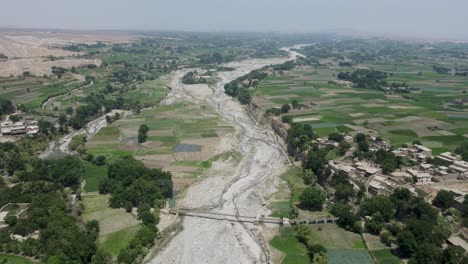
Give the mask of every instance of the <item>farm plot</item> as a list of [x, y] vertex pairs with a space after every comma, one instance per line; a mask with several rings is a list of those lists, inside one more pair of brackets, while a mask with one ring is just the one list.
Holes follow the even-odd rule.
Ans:
[[108, 202], [109, 196], [105, 195], [85, 195], [83, 198], [84, 211], [82, 215], [84, 221], [96, 220], [99, 222], [100, 230], [99, 242], [104, 250], [111, 254], [112, 256], [116, 257], [121, 250], [126, 247], [132, 238], [133, 238], [140, 227], [140, 223], [135, 216], [126, 212], [123, 208], [115, 209], [109, 207]]
[[277, 249], [285, 254], [285, 256], [281, 263], [284, 264], [307, 263], [309, 263], [310, 259], [308, 255], [307, 249], [297, 238], [294, 230], [290, 228], [284, 228], [280, 230], [280, 234], [273, 238], [273, 239], [270, 243], [270, 245]]
[[16, 104], [25, 104], [28, 108], [33, 109], [40, 108], [41, 104], [49, 97], [65, 93], [81, 85], [81, 83], [72, 78], [67, 77], [59, 80], [51, 79], [51, 80], [42, 78], [30, 77], [24, 77], [20, 78], [0, 78], [0, 97], [11, 100]]
[[[296, 100], [303, 105], [300, 109], [292, 109], [287, 115], [291, 116], [293, 122], [300, 122], [310, 124], [317, 135], [321, 137], [333, 132], [349, 133], [369, 129], [375, 130], [397, 147], [403, 144], [410, 144], [414, 141], [430, 142], [432, 150], [436, 153], [452, 150], [463, 141], [468, 133], [468, 113], [452, 107], [444, 107], [458, 97], [463, 90], [464, 81], [461, 77], [453, 76], [443, 76], [433, 73], [431, 68], [420, 64], [395, 64], [394, 66], [378, 64], [376, 68], [393, 72], [392, 77], [387, 81], [402, 82], [421, 88], [424, 92], [405, 95], [389, 95], [377, 90], [341, 87], [327, 82], [336, 79], [333, 75], [335, 71], [325, 66], [321, 66], [316, 69], [305, 67], [293, 70], [272, 74], [261, 82], [257, 88], [251, 91], [254, 102], [266, 109], [274, 107], [279, 109], [282, 104]], [[422, 76], [417, 75], [422, 71]]]
[[[164, 169], [173, 173], [175, 186], [185, 186], [200, 176], [209, 165], [209, 160], [223, 151], [219, 145], [221, 136], [234, 132], [233, 128], [218, 116], [208, 111], [205, 107], [188, 104], [178, 104], [143, 110], [140, 115], [135, 115], [115, 122], [110, 126], [102, 130], [91, 139], [86, 145], [89, 153], [96, 155], [106, 155], [111, 163], [118, 156], [131, 154], [137, 159], [141, 160], [147, 167]], [[137, 138], [138, 132], [138, 127], [142, 124], [148, 125], [149, 129], [147, 141], [139, 144]]]

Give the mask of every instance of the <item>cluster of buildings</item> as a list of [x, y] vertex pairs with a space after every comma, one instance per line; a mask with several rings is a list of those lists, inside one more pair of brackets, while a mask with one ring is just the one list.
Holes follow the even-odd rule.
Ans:
[[38, 124], [36, 120], [30, 121], [26, 121], [20, 120], [22, 121], [15, 122], [8, 120], [0, 123], [0, 135], [5, 136], [9, 135], [13, 136], [24, 135], [34, 135], [38, 134], [39, 130], [39, 128]]
[[[382, 174], [380, 165], [370, 161], [361, 161], [357, 159], [349, 160], [351, 159], [330, 160], [329, 165], [333, 172], [342, 171], [346, 172], [356, 186], [364, 185], [370, 194], [383, 194], [387, 195], [391, 193], [398, 187], [405, 187], [414, 191], [419, 186], [423, 186], [450, 179], [468, 179], [468, 162], [463, 161], [461, 156], [448, 152], [433, 156], [431, 149], [421, 145], [416, 144], [410, 147], [401, 148], [392, 151], [395, 155], [412, 161], [413, 166], [403, 167], [394, 172], [389, 175]], [[375, 151], [382, 149], [389, 150], [391, 145], [388, 141], [371, 137], [370, 150]], [[321, 146], [328, 144], [337, 145], [335, 142], [332, 142], [325, 138], [317, 140]], [[427, 161], [440, 158], [443, 162], [429, 163]], [[347, 136], [346, 141], [353, 141], [352, 137]], [[445, 165], [434, 165], [443, 163]]]

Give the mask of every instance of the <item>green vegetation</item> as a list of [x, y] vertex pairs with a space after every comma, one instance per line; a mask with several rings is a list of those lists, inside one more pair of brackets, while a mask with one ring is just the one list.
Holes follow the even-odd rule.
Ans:
[[[78, 157], [67, 157], [62, 159], [45, 161], [37, 159], [32, 162], [30, 167], [16, 170], [18, 177], [18, 184], [10, 188], [4, 185], [2, 180], [0, 195], [0, 206], [10, 203], [29, 203], [28, 217], [14, 222], [10, 222], [13, 226], [5, 231], [0, 232], [0, 248], [7, 249], [7, 253], [23, 254], [49, 262], [57, 261], [63, 263], [69, 262], [84, 263], [90, 263], [92, 258], [98, 253], [95, 241], [99, 233], [99, 228], [93, 221], [83, 227], [78, 227], [76, 216], [69, 213], [67, 206], [73, 190], [78, 190], [83, 171], [83, 165]], [[25, 236], [36, 230], [40, 230], [39, 240], [29, 239], [23, 242], [19, 242], [10, 238], [10, 233]]]
[[99, 183], [106, 178], [107, 178], [107, 173], [108, 167], [106, 166], [100, 166], [87, 162], [84, 166], [85, 171], [83, 177], [86, 182], [84, 189], [87, 192], [97, 192]]
[[273, 238], [270, 243], [273, 247], [281, 251], [286, 255], [281, 264], [307, 263], [311, 262], [310, 261], [306, 246], [300, 242], [296, 236], [296, 232], [292, 229], [285, 228], [280, 230], [280, 234]]
[[122, 207], [127, 209], [134, 207], [138, 207], [144, 204], [150, 205], [152, 207], [161, 207], [165, 204], [165, 199], [172, 197], [172, 189], [173, 185], [170, 173], [161, 171], [160, 169], [147, 169], [142, 162], [135, 160], [132, 156], [127, 156], [116, 161], [109, 166], [108, 173], [108, 178], [106, 178], [99, 183], [99, 192], [102, 194], [110, 193], [111, 195], [109, 203], [111, 207], [116, 208]]
[[[140, 225], [135, 226], [131, 227], [121, 230], [117, 231], [106, 236], [101, 238], [102, 242], [101, 241], [102, 250], [108, 253], [114, 257], [117, 257], [122, 250], [126, 248], [129, 244], [135, 237], [137, 233], [140, 229]], [[117, 217], [115, 220], [118, 221]]]
[[378, 264], [401, 264], [402, 262], [400, 259], [393, 254], [391, 252], [389, 249], [381, 249], [379, 250], [374, 250], [370, 252], [372, 256], [373, 256], [377, 263]]
[[29, 260], [29, 259], [24, 257], [11, 255], [4, 254], [0, 254], [0, 263], [5, 264], [30, 264], [37, 263], [37, 262]]

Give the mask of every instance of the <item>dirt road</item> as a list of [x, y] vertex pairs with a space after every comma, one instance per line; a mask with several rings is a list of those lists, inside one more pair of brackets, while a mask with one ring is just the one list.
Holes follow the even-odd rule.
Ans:
[[40, 154], [39, 158], [45, 159], [44, 158], [52, 157], [58, 155], [72, 154], [72, 152], [69, 148], [69, 145], [73, 137], [77, 135], [85, 134], [88, 139], [95, 135], [102, 128], [107, 126], [108, 124], [105, 118], [106, 115], [113, 116], [117, 113], [122, 117], [128, 116], [132, 111], [120, 110], [112, 110], [112, 111], [88, 123], [82, 128], [79, 130], [71, 132], [63, 137], [59, 140], [50, 143], [47, 149]]
[[[218, 76], [220, 80], [209, 95], [202, 93], [203, 97], [197, 98], [197, 93], [189, 93], [190, 87], [182, 84], [179, 80], [185, 72], [178, 72], [173, 75], [174, 79], [171, 83], [172, 91], [164, 102], [168, 104], [180, 100], [189, 100], [195, 103], [200, 102], [207, 104], [216, 112], [231, 123], [236, 130], [236, 140], [232, 144], [231, 148], [241, 153], [242, 159], [239, 163], [215, 162], [211, 169], [213, 177], [209, 177], [188, 188], [178, 205], [184, 208], [209, 210], [214, 212], [250, 216], [268, 215], [269, 211], [262, 203], [262, 197], [268, 197], [277, 191], [277, 187], [280, 181], [278, 176], [285, 171], [288, 161], [272, 130], [257, 124], [237, 101], [224, 93], [224, 85], [234, 79], [266, 65], [281, 63], [301, 55], [288, 49], [291, 58], [256, 60], [252, 60], [230, 63], [224, 66], [237, 68], [233, 72], [220, 72]], [[154, 263], [270, 263], [270, 254], [268, 248], [268, 241], [264, 238], [266, 226], [257, 226], [250, 224], [192, 218], [185, 218], [182, 223], [184, 228], [149, 262]], [[225, 170], [228, 166], [234, 172], [230, 175], [218, 176], [216, 172]]]

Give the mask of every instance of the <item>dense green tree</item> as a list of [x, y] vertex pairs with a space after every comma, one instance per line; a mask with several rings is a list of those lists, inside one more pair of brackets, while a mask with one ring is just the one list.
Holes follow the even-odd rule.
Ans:
[[409, 263], [420, 264], [441, 264], [442, 249], [438, 247], [433, 244], [423, 244], [418, 246], [416, 252], [409, 262]]
[[247, 89], [240, 89], [238, 97], [239, 102], [242, 104], [249, 104], [251, 101], [251, 96]]
[[316, 186], [311, 186], [306, 189], [301, 195], [299, 199], [301, 203], [301, 205], [309, 209], [319, 211], [317, 210], [321, 210], [326, 198], [326, 195], [320, 187]]
[[433, 201], [434, 206], [438, 207], [442, 209], [447, 209], [453, 206], [454, 200], [454, 195], [452, 192], [445, 190], [440, 190], [437, 194]]
[[397, 235], [396, 242], [399, 247], [399, 251], [402, 257], [406, 257], [404, 258], [410, 257], [415, 253], [417, 248], [417, 244], [416, 240], [414, 236], [411, 232], [407, 230], [403, 230]]
[[293, 108], [294, 109], [300, 109], [300, 105], [298, 101], [294, 99], [294, 101], [293, 99], [291, 103]]
[[281, 112], [284, 113], [288, 113], [290, 111], [291, 107], [289, 104], [283, 104], [281, 107]]
[[388, 221], [392, 218], [394, 211], [394, 206], [389, 197], [382, 195], [377, 195], [370, 198], [364, 199], [361, 204], [361, 214], [364, 216], [371, 216], [374, 214], [378, 213], [382, 216], [384, 221]]
[[464, 161], [468, 161], [468, 143], [464, 142], [461, 146], [456, 149], [455, 152], [456, 154], [461, 155], [461, 156]]
[[344, 139], [344, 135], [340, 133], [337, 132], [333, 132], [328, 135], [328, 139], [336, 142], [340, 142], [339, 143], [343, 141]]
[[441, 257], [441, 263], [444, 264], [456, 264], [467, 263], [466, 260], [468, 260], [466, 257], [464, 258], [465, 252], [463, 248], [456, 246], [449, 246], [444, 249], [444, 250]]

